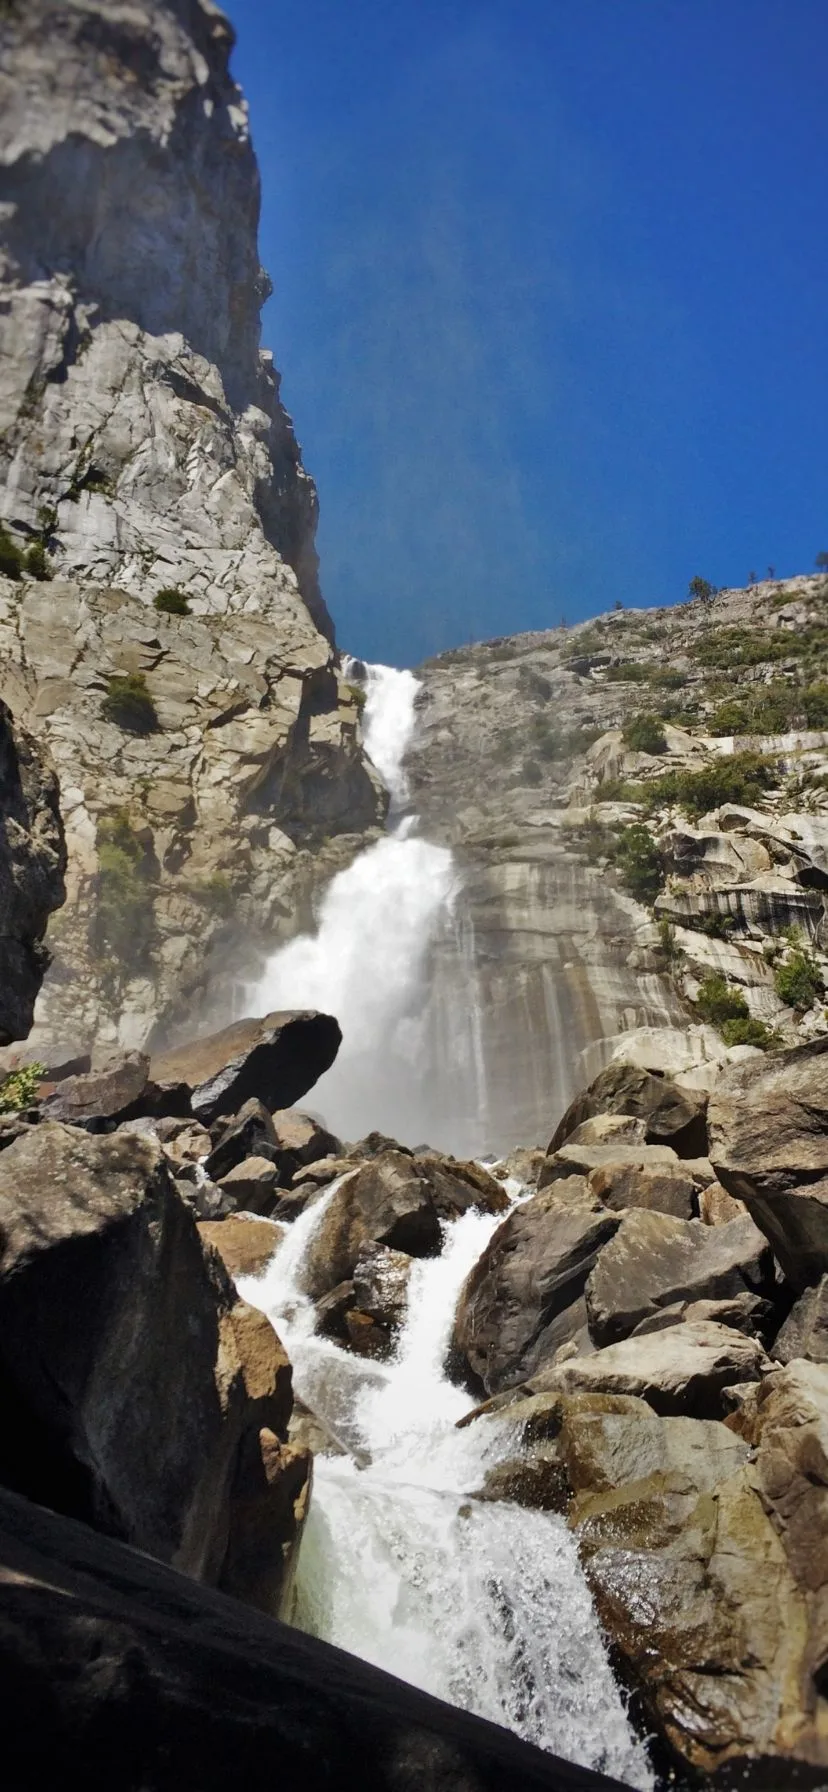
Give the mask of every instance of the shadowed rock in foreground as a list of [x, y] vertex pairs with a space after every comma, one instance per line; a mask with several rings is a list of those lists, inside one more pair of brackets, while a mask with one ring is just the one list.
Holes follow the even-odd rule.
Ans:
[[6, 705], [0, 702], [0, 1045], [26, 1036], [31, 1026], [34, 1005], [48, 958], [42, 943], [49, 914], [63, 902], [66, 854], [58, 804], [57, 782], [29, 735], [17, 728]]

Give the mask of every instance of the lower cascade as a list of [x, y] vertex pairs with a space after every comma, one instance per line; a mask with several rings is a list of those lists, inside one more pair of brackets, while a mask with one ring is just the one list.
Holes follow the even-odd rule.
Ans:
[[304, 1289], [303, 1268], [308, 1249], [340, 1182], [335, 1183], [296, 1220], [263, 1275], [240, 1282], [242, 1296], [267, 1314], [289, 1351], [297, 1394], [330, 1433], [331, 1451], [316, 1456], [311, 1510], [300, 1553], [293, 1620], [300, 1627], [472, 1712], [507, 1726], [529, 1741], [649, 1792], [654, 1783], [644, 1748], [634, 1737], [611, 1669], [572, 1538], [560, 1518], [476, 1497], [488, 1470], [510, 1453], [515, 1433], [508, 1421], [496, 1419], [459, 1431], [456, 1423], [471, 1407], [470, 1397], [447, 1379], [443, 1367], [459, 1289], [501, 1219], [475, 1210], [444, 1224], [442, 1254], [415, 1263], [409, 1287], [407, 1317], [391, 1362], [367, 1362], [315, 1333], [316, 1310]]

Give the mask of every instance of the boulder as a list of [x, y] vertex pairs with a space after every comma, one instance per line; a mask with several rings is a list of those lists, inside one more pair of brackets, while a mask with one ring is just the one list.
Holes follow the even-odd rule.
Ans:
[[[177, 1197], [158, 1142], [122, 1134], [98, 1137], [48, 1121], [0, 1155], [0, 1383], [5, 1414], [0, 1445], [0, 1480], [30, 1497], [80, 1518], [201, 1579], [220, 1585], [230, 1540], [242, 1548], [242, 1487], [263, 1427], [284, 1438], [291, 1410], [291, 1370], [269, 1321], [239, 1300], [218, 1255], [203, 1245], [188, 1207]], [[283, 1541], [274, 1530], [273, 1547], [284, 1567]]]
[[312, 1116], [293, 1108], [275, 1111], [272, 1117], [273, 1134], [279, 1183], [288, 1189], [297, 1171], [326, 1158], [341, 1156], [343, 1148], [339, 1140]]
[[218, 1185], [226, 1201], [230, 1201], [235, 1209], [265, 1215], [271, 1212], [278, 1199], [278, 1172], [273, 1162], [264, 1157], [252, 1156], [245, 1159], [225, 1176]]
[[225, 1219], [198, 1222], [198, 1230], [203, 1242], [213, 1247], [220, 1257], [228, 1273], [235, 1282], [239, 1277], [260, 1275], [270, 1262], [284, 1236], [285, 1228], [269, 1219], [244, 1215], [233, 1215]]
[[717, 1177], [731, 1194], [744, 1201], [756, 1224], [764, 1231], [789, 1281], [800, 1291], [828, 1271], [828, 1037], [806, 1045], [728, 1068], [710, 1099], [709, 1118], [712, 1159]]
[[221, 1119], [213, 1123], [209, 1133], [212, 1146], [205, 1163], [205, 1171], [212, 1179], [219, 1180], [250, 1156], [267, 1158], [275, 1164], [278, 1157], [275, 1126], [269, 1111], [259, 1099], [251, 1098], [243, 1104], [238, 1113], [225, 1120]]
[[493, 1174], [502, 1182], [513, 1180], [527, 1187], [536, 1187], [539, 1174], [545, 1162], [546, 1154], [539, 1148], [517, 1147], [493, 1166]]
[[710, 1418], [721, 1418], [727, 1409], [725, 1390], [742, 1383], [756, 1381], [772, 1367], [759, 1342], [729, 1327], [708, 1322], [683, 1323], [646, 1336], [625, 1339], [587, 1357], [579, 1356], [535, 1375], [528, 1386], [535, 1392], [630, 1394], [642, 1398], [658, 1413]]
[[44, 1117], [93, 1130], [109, 1130], [141, 1113], [143, 1096], [149, 1081], [149, 1056], [137, 1051], [111, 1053], [86, 1073], [69, 1076], [41, 1103]]
[[27, 1036], [31, 1028], [35, 1001], [50, 958], [42, 942], [50, 914], [62, 905], [65, 895], [66, 849], [60, 811], [57, 779], [30, 735], [15, 723], [5, 703], [0, 703], [0, 1046]]
[[680, 1162], [671, 1147], [615, 1143], [600, 1145], [579, 1145], [568, 1139], [556, 1152], [549, 1155], [538, 1179], [538, 1188], [543, 1189], [556, 1181], [574, 1176], [588, 1177], [595, 1171], [611, 1170], [614, 1174], [624, 1168], [634, 1174], [641, 1170], [678, 1170]]
[[598, 1113], [583, 1121], [569, 1134], [566, 1142], [573, 1146], [577, 1145], [600, 1146], [618, 1143], [637, 1146], [646, 1144], [646, 1125], [642, 1119], [622, 1114], [608, 1113]]
[[333, 1063], [342, 1038], [338, 1022], [329, 1015], [310, 1013], [272, 1013], [263, 1018], [242, 1020], [221, 1031], [152, 1058], [151, 1074], [156, 1083], [185, 1082], [192, 1090], [192, 1112], [207, 1126], [221, 1115], [233, 1114], [251, 1097], [259, 1099], [270, 1112], [290, 1106], [307, 1092]]
[[644, 1121], [646, 1142], [653, 1144], [668, 1144], [681, 1156], [704, 1156], [708, 1150], [705, 1122], [706, 1096], [702, 1093], [679, 1086], [669, 1077], [622, 1062], [614, 1062], [601, 1072], [588, 1089], [575, 1098], [561, 1120], [549, 1145], [549, 1153], [555, 1152], [583, 1122], [599, 1114], [625, 1115]]
[[745, 1204], [731, 1195], [718, 1182], [713, 1182], [698, 1194], [699, 1219], [706, 1225], [719, 1226], [728, 1224], [730, 1221], [745, 1215], [747, 1211]]
[[405, 1319], [408, 1301], [408, 1286], [414, 1259], [404, 1252], [371, 1242], [364, 1246], [357, 1260], [353, 1277], [355, 1305], [370, 1316], [374, 1323], [387, 1333], [390, 1348]]
[[709, 1322], [734, 1328], [764, 1341], [774, 1319], [774, 1309], [771, 1301], [746, 1292], [729, 1298], [721, 1299], [681, 1300], [659, 1308], [638, 1323], [630, 1336], [637, 1337], [683, 1323]]
[[210, 1133], [198, 1122], [191, 1119], [163, 1118], [152, 1123], [155, 1135], [161, 1143], [165, 1157], [170, 1165], [174, 1175], [195, 1176], [196, 1168], [203, 1165], [210, 1152], [211, 1146]]
[[472, 1206], [487, 1206], [490, 1198], [499, 1208], [509, 1206], [503, 1188], [492, 1178], [493, 1196], [487, 1197], [441, 1162], [419, 1161], [410, 1154], [395, 1150], [380, 1152], [346, 1176], [330, 1198], [323, 1220], [309, 1245], [305, 1269], [307, 1291], [317, 1300], [341, 1282], [352, 1279], [359, 1256], [367, 1244], [383, 1245], [415, 1257], [436, 1255], [442, 1246], [441, 1221], [455, 1218]]
[[820, 1364], [828, 1363], [828, 1275], [814, 1286], [808, 1289], [798, 1298], [773, 1342], [772, 1351], [773, 1357], [784, 1365], [800, 1357]]
[[145, 1792], [169, 1792], [176, 1787], [220, 1792], [237, 1783], [248, 1792], [270, 1792], [275, 1782], [287, 1792], [472, 1792], [623, 1792], [618, 1781], [535, 1748], [504, 1728], [435, 1698], [382, 1669], [183, 1577], [144, 1555], [0, 1490], [0, 1672], [3, 1688], [3, 1759], [6, 1784], [22, 1792], [50, 1785], [56, 1762], [82, 1758], [84, 1784], [93, 1792], [115, 1792], [139, 1784]]
[[640, 1209], [673, 1216], [682, 1220], [689, 1220], [694, 1216], [696, 1203], [695, 1181], [682, 1163], [653, 1165], [611, 1162], [591, 1172], [588, 1180], [591, 1188], [605, 1206], [613, 1210]]
[[769, 1294], [773, 1289], [773, 1261], [764, 1236], [747, 1216], [716, 1228], [705, 1227], [699, 1220], [682, 1220], [665, 1214], [640, 1210], [627, 1213], [598, 1259], [585, 1287], [591, 1337], [598, 1346], [611, 1344], [625, 1337], [658, 1309], [679, 1301], [715, 1300], [748, 1294]]
[[599, 1252], [616, 1232], [620, 1218], [604, 1209], [581, 1178], [573, 1178], [541, 1191], [512, 1211], [493, 1236], [465, 1283], [458, 1301], [450, 1354], [451, 1372], [476, 1390], [492, 1394], [521, 1381], [552, 1359], [557, 1348], [577, 1333], [585, 1318], [581, 1297]]

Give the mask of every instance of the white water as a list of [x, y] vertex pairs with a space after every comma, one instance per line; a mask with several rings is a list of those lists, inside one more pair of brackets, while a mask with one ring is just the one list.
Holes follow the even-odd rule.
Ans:
[[410, 1281], [408, 1317], [392, 1363], [367, 1363], [314, 1333], [314, 1308], [303, 1290], [303, 1265], [308, 1246], [339, 1183], [295, 1222], [263, 1277], [242, 1282], [242, 1295], [269, 1314], [293, 1361], [296, 1392], [356, 1456], [317, 1455], [311, 1509], [300, 1553], [296, 1620], [300, 1626], [456, 1704], [505, 1725], [530, 1741], [648, 1791], [654, 1783], [642, 1749], [631, 1734], [572, 1541], [563, 1523], [550, 1515], [468, 1497], [480, 1487], [488, 1467], [512, 1450], [515, 1440], [506, 1421], [482, 1420], [459, 1432], [455, 1427], [470, 1401], [446, 1380], [442, 1367], [459, 1289], [499, 1220], [473, 1211], [446, 1227], [442, 1256], [416, 1263]]
[[426, 1137], [430, 1104], [424, 1087], [429, 1065], [421, 1043], [427, 992], [426, 964], [435, 931], [450, 906], [457, 882], [450, 851], [417, 837], [412, 817], [398, 817], [407, 795], [403, 758], [414, 728], [418, 682], [412, 673], [375, 665], [368, 668], [364, 720], [366, 749], [391, 793], [391, 831], [333, 879], [322, 901], [316, 934], [299, 936], [271, 957], [253, 1001], [254, 1011], [317, 1007], [338, 1017], [344, 1038], [335, 1064], [313, 1089], [312, 1104], [335, 1131], [352, 1140], [376, 1128], [416, 1145]]

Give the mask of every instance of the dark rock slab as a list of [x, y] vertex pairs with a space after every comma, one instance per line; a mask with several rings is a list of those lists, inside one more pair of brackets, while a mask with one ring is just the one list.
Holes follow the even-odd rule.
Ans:
[[56, 1761], [80, 1763], [87, 1792], [179, 1792], [185, 1787], [214, 1792], [238, 1785], [248, 1792], [332, 1792], [606, 1792], [624, 1792], [618, 1781], [543, 1753], [498, 1726], [462, 1712], [325, 1643], [276, 1622], [109, 1539], [0, 1491], [0, 1675], [3, 1687], [3, 1770], [8, 1792], [37, 1792], [54, 1781]]
[[82, 1125], [110, 1122], [115, 1126], [138, 1115], [149, 1080], [149, 1056], [137, 1051], [112, 1053], [86, 1072], [64, 1078], [54, 1092], [42, 1102], [43, 1116], [67, 1124]]
[[50, 959], [43, 942], [49, 915], [63, 904], [65, 893], [66, 850], [60, 811], [57, 779], [31, 736], [15, 723], [7, 706], [0, 702], [0, 1046], [25, 1037], [31, 1029], [35, 1001]]
[[517, 1383], [551, 1361], [557, 1348], [571, 1339], [584, 1320], [581, 1297], [599, 1251], [609, 1243], [621, 1221], [602, 1207], [581, 1178], [571, 1178], [538, 1193], [512, 1212], [497, 1230], [464, 1285], [458, 1303], [450, 1356], [451, 1372], [474, 1390], [492, 1394]]
[[705, 1123], [707, 1095], [678, 1087], [670, 1077], [621, 1063], [608, 1065], [589, 1087], [575, 1098], [559, 1123], [548, 1149], [555, 1152], [583, 1122], [598, 1114], [620, 1114], [642, 1119], [645, 1123], [645, 1141], [655, 1144], [668, 1144], [682, 1157], [704, 1157], [707, 1153], [707, 1135]]
[[640, 1210], [628, 1212], [595, 1264], [585, 1290], [591, 1337], [598, 1346], [608, 1345], [626, 1337], [657, 1310], [677, 1302], [726, 1299], [744, 1294], [767, 1295], [773, 1291], [773, 1259], [764, 1236], [747, 1216], [720, 1227], [708, 1227], [698, 1220], [682, 1220], [666, 1214]]
[[282, 1187], [289, 1188], [296, 1172], [321, 1160], [342, 1155], [343, 1147], [338, 1139], [311, 1115], [294, 1108], [275, 1111], [272, 1117], [274, 1133], [273, 1141], [277, 1154], [275, 1159], [279, 1174], [279, 1181]]
[[234, 1115], [245, 1102], [256, 1097], [270, 1112], [290, 1106], [304, 1095], [333, 1063], [341, 1042], [341, 1030], [333, 1016], [310, 1012], [306, 1013], [273, 1013], [261, 1019], [248, 1019], [153, 1058], [150, 1072], [155, 1083], [186, 1082], [192, 1091], [192, 1113], [207, 1126], [222, 1115]]
[[796, 1301], [774, 1341], [771, 1353], [776, 1360], [784, 1364], [800, 1358], [828, 1365], [828, 1276], [823, 1276], [818, 1284], [806, 1290]]
[[828, 1038], [728, 1068], [710, 1099], [709, 1116], [711, 1159], [718, 1179], [731, 1194], [744, 1201], [756, 1224], [764, 1231], [789, 1281], [800, 1291], [828, 1272]]

